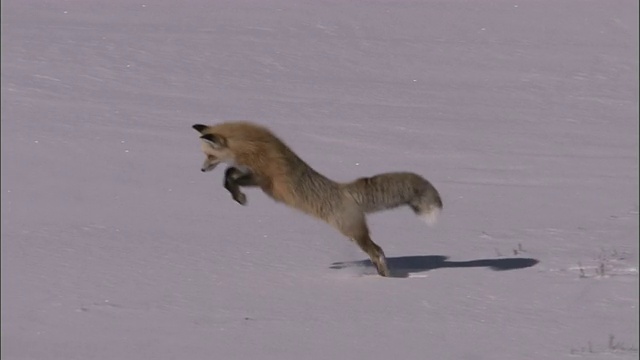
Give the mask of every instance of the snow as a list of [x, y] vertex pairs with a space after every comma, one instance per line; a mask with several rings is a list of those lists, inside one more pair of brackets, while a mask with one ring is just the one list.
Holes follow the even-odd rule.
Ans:
[[[633, 0], [445, 1], [165, 1], [7, 1], [2, 2], [1, 327], [2, 359], [572, 359], [577, 358], [638, 359], [638, 2]], [[396, 278], [377, 277], [363, 253], [326, 224], [273, 202], [258, 190], [247, 189], [248, 206], [237, 205], [222, 186], [222, 167], [204, 175], [200, 170], [203, 157], [193, 123], [211, 124], [230, 119], [252, 120], [269, 127], [316, 169], [339, 182], [393, 170], [415, 171], [426, 177], [440, 191], [445, 204], [437, 225], [431, 229], [406, 208], [369, 216], [373, 239], [384, 249]]]

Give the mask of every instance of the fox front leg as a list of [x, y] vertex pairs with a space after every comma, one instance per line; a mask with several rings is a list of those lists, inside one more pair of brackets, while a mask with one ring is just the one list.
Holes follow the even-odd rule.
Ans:
[[245, 194], [241, 191], [240, 186], [246, 186], [244, 187], [254, 186], [258, 186], [254, 175], [250, 171], [244, 172], [239, 169], [235, 167], [228, 167], [225, 172], [224, 182], [224, 186], [231, 194], [233, 199], [237, 202], [242, 205], [246, 205], [247, 200]]

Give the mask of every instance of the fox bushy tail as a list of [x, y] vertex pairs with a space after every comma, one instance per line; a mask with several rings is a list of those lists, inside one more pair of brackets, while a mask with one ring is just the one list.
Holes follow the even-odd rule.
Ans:
[[417, 215], [421, 217], [430, 225], [435, 223], [438, 215], [443, 206], [441, 198], [437, 190], [430, 182], [419, 175], [408, 172], [398, 172], [381, 174], [370, 177], [361, 178], [349, 183], [343, 184], [344, 188], [354, 199], [365, 213], [371, 213], [401, 206], [408, 205]]

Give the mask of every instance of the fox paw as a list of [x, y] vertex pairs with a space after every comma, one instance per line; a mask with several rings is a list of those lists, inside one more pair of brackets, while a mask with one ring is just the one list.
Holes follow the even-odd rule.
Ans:
[[238, 193], [233, 196], [233, 199], [237, 202], [242, 205], [246, 205], [247, 201], [246, 195], [243, 193]]
[[391, 275], [391, 273], [386, 265], [386, 264], [384, 265], [376, 266], [377, 273], [381, 276], [384, 277], [390, 277]]

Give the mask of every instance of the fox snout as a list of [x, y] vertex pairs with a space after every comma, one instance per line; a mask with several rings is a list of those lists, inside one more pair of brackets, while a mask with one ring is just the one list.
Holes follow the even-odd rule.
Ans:
[[210, 155], [206, 157], [206, 158], [202, 165], [201, 170], [202, 172], [206, 172], [214, 170], [217, 165], [219, 164], [220, 160]]

